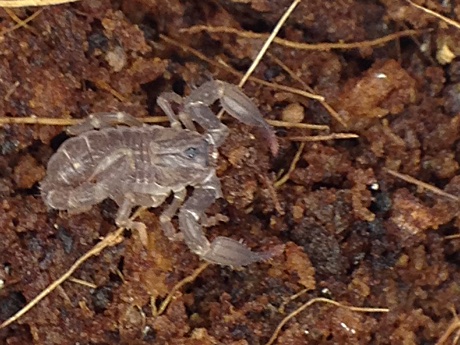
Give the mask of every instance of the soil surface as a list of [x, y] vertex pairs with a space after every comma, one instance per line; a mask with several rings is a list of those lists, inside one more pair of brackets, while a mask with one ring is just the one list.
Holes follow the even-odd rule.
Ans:
[[[366, 44], [356, 47], [301, 49], [274, 43], [252, 76], [263, 80], [304, 90], [309, 86], [337, 111], [344, 124], [340, 124], [320, 102], [249, 80], [243, 90], [255, 101], [267, 119], [328, 125], [331, 132], [350, 132], [360, 137], [352, 139], [307, 142], [289, 179], [275, 188], [271, 186], [287, 172], [300, 145], [293, 137], [329, 134], [325, 131], [276, 127], [281, 152], [273, 158], [264, 136], [233, 119], [225, 118], [231, 134], [222, 148], [217, 170], [225, 197], [216, 201], [207, 214], [227, 216], [228, 220], [206, 229], [207, 237], [230, 236], [259, 251], [285, 244], [283, 253], [269, 261], [238, 270], [211, 265], [192, 282], [179, 289], [163, 315], [155, 312], [174, 285], [198, 269], [201, 260], [181, 242], [170, 242], [161, 231], [158, 218], [164, 207], [143, 212], [140, 218], [149, 228], [149, 248], [144, 248], [136, 233], [124, 232], [124, 240], [85, 262], [68, 280], [12, 325], [0, 330], [0, 344], [266, 344], [283, 318], [313, 297], [326, 297], [348, 306], [390, 308], [388, 313], [365, 313], [316, 302], [285, 324], [274, 344], [436, 344], [460, 310], [460, 248], [458, 212], [460, 143], [460, 59], [460, 30], [446, 25], [402, 0], [358, 1], [347, 0], [329, 1], [303, 0], [283, 27], [278, 37], [301, 43], [348, 43], [369, 41], [409, 29], [418, 31], [379, 45]], [[237, 84], [262, 46], [264, 38], [243, 38], [234, 33], [182, 32], [193, 25], [220, 26], [268, 34], [291, 2], [286, 0], [226, 0], [196, 1], [132, 0], [120, 1], [96, 0], [43, 8], [0, 10], [0, 117], [83, 118], [93, 112], [120, 110], [138, 117], [163, 115], [155, 102], [160, 93], [171, 90], [184, 95], [211, 77]], [[47, 162], [66, 137], [61, 126], [8, 124], [0, 128], [0, 321], [6, 320], [60, 276], [103, 237], [116, 229], [114, 222], [117, 207], [110, 199], [77, 216], [47, 209], [40, 196], [39, 182], [45, 177]], [[418, 2], [452, 19], [460, 16], [460, 5], [447, 1], [422, 1]], [[453, 195], [442, 196], [396, 177], [390, 171], [408, 175]], [[40, 10], [34, 19], [13, 31], [7, 29]], [[290, 302], [289, 297], [303, 290], [303, 294]]]

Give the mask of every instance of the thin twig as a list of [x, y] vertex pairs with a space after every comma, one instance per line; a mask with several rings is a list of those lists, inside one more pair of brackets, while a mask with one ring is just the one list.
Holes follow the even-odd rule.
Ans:
[[253, 72], [268, 49], [271, 44], [278, 34], [280, 30], [288, 18], [300, 2], [302, 0], [294, 0], [289, 7], [282, 16], [266, 40], [264, 44], [251, 65], [243, 77], [238, 85], [241, 87], [245, 84], [249, 77]]
[[206, 262], [201, 265], [190, 275], [186, 277], [179, 282], [173, 287], [168, 295], [157, 310], [157, 314], [153, 316], [158, 316], [162, 314], [170, 303], [174, 297], [174, 294], [184, 286], [189, 283], [193, 282], [210, 264], [211, 263]]
[[[85, 119], [63, 118], [41, 118], [34, 116], [28, 117], [0, 117], [0, 126], [10, 124], [18, 124], [41, 125], [64, 126], [69, 126], [81, 123]], [[274, 120], [266, 120], [269, 124], [275, 127], [295, 128], [302, 129], [322, 130], [325, 131], [329, 130], [329, 126], [303, 123], [296, 123]], [[169, 122], [168, 116], [152, 116], [150, 117], [141, 117], [136, 119], [144, 123], [153, 124]]]
[[[316, 94], [312, 88], [306, 83], [291, 69], [285, 64], [277, 57], [271, 53], [267, 53], [268, 56], [285, 71], [289, 74], [290, 77], [298, 82], [304, 89], [308, 90], [311, 94]], [[334, 109], [324, 100], [318, 100], [323, 107], [330, 113], [332, 117], [336, 119], [340, 124], [346, 128], [348, 127], [346, 122], [342, 118], [335, 109]]]
[[275, 55], [269, 52], [268, 51], [267, 55], [286, 72], [289, 76], [300, 84], [304, 88], [310, 92], [315, 93], [313, 89], [301, 78], [289, 67]]
[[[39, 118], [35, 116], [31, 116], [29, 117], [0, 117], [0, 126], [8, 124], [24, 124], [41, 125], [64, 126], [69, 126], [81, 123], [85, 119], [63, 118]], [[155, 116], [149, 117], [138, 118], [141, 122], [153, 124], [158, 123], [168, 122], [168, 118], [165, 116]]]
[[271, 125], [275, 127], [296, 128], [301, 129], [305, 129], [320, 130], [327, 131], [331, 128], [330, 127], [326, 125], [322, 125], [303, 123], [296, 123], [284, 121], [274, 120], [267, 120], [269, 119], [265, 120]]
[[452, 334], [457, 330], [457, 334], [452, 344], [457, 344], [458, 336], [459, 338], [460, 324], [460, 320], [457, 315], [457, 314], [454, 308], [452, 311], [454, 318], [454, 319], [450, 324], [441, 337], [436, 343], [435, 345], [443, 345]]
[[344, 305], [338, 302], [325, 298], [314, 298], [304, 304], [285, 317], [278, 325], [275, 330], [272, 336], [266, 344], [266, 345], [270, 345], [274, 343], [280, 332], [283, 326], [289, 322], [293, 318], [299, 314], [307, 308], [313, 304], [319, 302], [328, 303], [338, 307], [344, 308], [352, 311], [368, 313], [385, 313], [389, 312], [389, 308], [367, 308], [350, 306]]
[[86, 280], [79, 279], [74, 277], [70, 277], [69, 276], [68, 281], [84, 286], [89, 288], [96, 289], [97, 287], [97, 285], [93, 283], [85, 281]]
[[411, 4], [413, 6], [427, 13], [440, 19], [448, 24], [457, 28], [458, 29], [460, 29], [460, 23], [459, 23], [455, 21], [436, 12], [426, 8], [415, 3], [410, 0], [407, 0], [407, 2]]
[[328, 135], [306, 136], [290, 137], [286, 138], [292, 141], [300, 141], [301, 143], [290, 165], [288, 172], [273, 184], [275, 188], [279, 188], [289, 180], [290, 176], [295, 169], [298, 162], [300, 158], [305, 146], [305, 142], [309, 142], [324, 141], [330, 140], [343, 139], [358, 138], [359, 136], [355, 134], [351, 133], [333, 133]]
[[[5, 35], [16, 30], [17, 29], [25, 25], [29, 22], [36, 18], [37, 16], [43, 12], [43, 9], [39, 9], [30, 16], [24, 20], [8, 28], [7, 28], [1, 32], [0, 33], [0, 37]], [[1, 4], [0, 6], [1, 8]]]
[[124, 103], [126, 103], [128, 99], [119, 92], [112, 88], [109, 84], [104, 81], [100, 80], [96, 80], [95, 83], [96, 86], [101, 89], [110, 93], [111, 94], [121, 102]]
[[6, 7], [15, 8], [20, 7], [41, 6], [56, 5], [61, 4], [79, 1], [80, 0], [0, 0], [0, 7]]
[[259, 174], [259, 176], [263, 181], [266, 187], [274, 205], [276, 212], [281, 216], [285, 215], [285, 212], [280, 203], [274, 184], [268, 176], [264, 174]]
[[450, 235], [443, 237], [443, 240], [449, 240], [460, 239], [460, 234], [452, 234], [454, 235]]
[[[284, 39], [278, 37], [274, 38], [273, 43], [289, 48], [301, 50], [309, 50], [324, 51], [336, 49], [345, 50], [370, 47], [382, 45], [402, 37], [412, 36], [424, 32], [423, 30], [404, 30], [404, 31], [393, 33], [383, 37], [372, 40], [346, 43], [342, 42], [332, 43], [315, 43], [315, 44], [296, 42]], [[203, 25], [197, 25], [189, 28], [180, 29], [180, 32], [189, 33], [191, 34], [203, 31], [210, 33], [219, 33], [234, 34], [242, 38], [257, 39], [266, 39], [267, 34], [256, 33], [248, 31], [237, 30], [236, 28], [219, 26], [214, 27]]]
[[285, 310], [285, 308], [287, 305], [288, 304], [306, 293], [311, 290], [310, 288], [306, 288], [302, 290], [293, 295], [288, 297], [280, 306], [278, 309], [279, 312], [283, 314], [284, 314]]
[[289, 180], [290, 176], [295, 169], [297, 164], [300, 159], [300, 158], [305, 146], [305, 142], [302, 142], [299, 146], [299, 147], [290, 165], [288, 172], [278, 180], [274, 183], [274, 187], [277, 188], [281, 187], [284, 184]]
[[[35, 306], [65, 281], [86, 261], [91, 257], [99, 254], [104, 249], [110, 246], [113, 246], [121, 242], [124, 229], [125, 228], [121, 227], [115, 231], [107, 235], [103, 240], [98, 243], [91, 249], [78, 259], [75, 262], [65, 273], [43, 290], [25, 306], [15, 314], [9, 318], [0, 325], [0, 329], [4, 328], [16, 321]], [[136, 218], [145, 208], [141, 207], [135, 212], [131, 218], [132, 219]]]
[[344, 139], [348, 139], [359, 138], [359, 135], [352, 133], [332, 133], [327, 135], [305, 136], [295, 136], [287, 137], [287, 139], [291, 141], [308, 142], [324, 141], [331, 140]]
[[10, 98], [14, 93], [17, 89], [19, 87], [20, 83], [19, 81], [16, 81], [7, 91], [5, 94], [4, 99], [5, 102], [8, 102]]
[[390, 169], [384, 168], [384, 171], [391, 175], [403, 180], [409, 183], [411, 183], [422, 189], [425, 189], [430, 191], [434, 193], [435, 194], [448, 198], [454, 201], [458, 202], [460, 201], [459, 197], [455, 196], [444, 191], [438, 188], [405, 174], [399, 173], [395, 171]]
[[323, 96], [310, 93], [300, 89], [287, 86], [275, 83], [269, 82], [266, 81], [255, 77], [250, 77], [249, 80], [256, 82], [260, 84], [276, 90], [279, 90], [288, 92], [302, 96], [310, 99], [314, 99], [319, 101], [323, 101], [325, 100]]
[[33, 33], [33, 34], [37, 35], [37, 34], [36, 30], [29, 26], [25, 21], [18, 17], [14, 11], [8, 8], [4, 8], [5, 11], [10, 17], [12, 19], [21, 27], [23, 27], [27, 29]]

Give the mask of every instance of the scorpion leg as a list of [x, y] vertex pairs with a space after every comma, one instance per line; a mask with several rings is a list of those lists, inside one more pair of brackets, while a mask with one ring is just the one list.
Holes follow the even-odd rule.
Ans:
[[142, 126], [143, 123], [131, 115], [124, 112], [101, 112], [91, 114], [81, 123], [72, 126], [67, 128], [66, 132], [71, 135], [78, 135], [85, 132], [95, 129], [99, 129], [109, 127], [113, 127], [114, 125], [121, 124], [129, 126]]
[[176, 232], [172, 223], [171, 220], [177, 212], [177, 211], [182, 204], [186, 196], [186, 191], [187, 190], [183, 189], [174, 193], [174, 198], [172, 202], [165, 211], [161, 214], [160, 219], [161, 226], [165, 235], [167, 236], [169, 240], [174, 241], [181, 239], [182, 235], [181, 233]]
[[182, 104], [183, 100], [182, 97], [174, 92], [163, 92], [157, 99], [157, 104], [163, 111], [167, 116], [170, 122], [172, 128], [182, 128], [181, 122], [179, 121], [177, 116], [172, 108], [171, 103]]
[[131, 220], [130, 215], [133, 207], [137, 205], [135, 201], [134, 195], [131, 193], [126, 193], [122, 202], [118, 210], [115, 222], [117, 226], [126, 228], [127, 229], [137, 231], [139, 235], [141, 241], [145, 248], [148, 244], [147, 228], [145, 224], [141, 222]]
[[[142, 192], [138, 193], [130, 191], [117, 198], [118, 205], [120, 206], [115, 220], [117, 225], [138, 232], [140, 239], [145, 248], [148, 246], [148, 238], [145, 224], [141, 222], [132, 221], [129, 217], [134, 206], [140, 205], [146, 207], [156, 207], [163, 203], [168, 196], [168, 194], [160, 194], [154, 195]], [[186, 194], [185, 188], [182, 194], [180, 191], [175, 197], [174, 201], [166, 211], [166, 216], [167, 218], [170, 212], [173, 215], [169, 217], [170, 229], [167, 224], [165, 229], [163, 226], [162, 216], [160, 218], [164, 232], [171, 231], [171, 236], [167, 236], [171, 239], [177, 239], [177, 236], [174, 236], [174, 229], [170, 221], [171, 218], [177, 210]], [[132, 190], [136, 190], [136, 185], [132, 185]]]
[[192, 91], [190, 95], [185, 98], [184, 105], [185, 112], [190, 114], [193, 120], [201, 124], [202, 120], [206, 122], [208, 118], [204, 120], [199, 118], [203, 113], [201, 109], [210, 105], [219, 100], [224, 110], [237, 119], [245, 124], [259, 128], [267, 139], [269, 143], [272, 152], [275, 156], [278, 151], [278, 144], [276, 136], [271, 126], [266, 122], [258, 108], [251, 99], [242, 92], [240, 88], [235, 85], [216, 80], [212, 80], [203, 84], [198, 88]]
[[205, 209], [212, 204], [215, 199], [222, 196], [219, 183], [216, 177], [213, 181], [209, 181], [210, 183], [200, 188], [196, 188], [191, 198], [183, 206], [179, 214], [179, 220], [180, 228], [183, 234], [185, 243], [189, 246], [190, 250], [198, 255], [205, 260], [214, 263], [236, 267], [248, 265], [255, 262], [264, 261], [276, 254], [275, 252], [253, 252], [247, 246], [240, 242], [226, 237], [217, 237], [210, 243], [205, 236], [199, 222]]
[[228, 127], [223, 124], [215, 115], [208, 106], [201, 104], [195, 104], [189, 107], [187, 111], [193, 119], [203, 127], [212, 138], [215, 145], [219, 147], [225, 140], [229, 133]]
[[188, 129], [192, 131], [196, 131], [196, 128], [190, 118], [190, 117], [181, 111], [176, 115], [172, 108], [171, 103], [175, 103], [182, 106], [183, 102], [183, 98], [179, 95], [174, 92], [165, 92], [160, 95], [157, 99], [157, 104], [163, 111], [167, 116], [171, 124], [171, 128], [182, 128], [181, 122]]

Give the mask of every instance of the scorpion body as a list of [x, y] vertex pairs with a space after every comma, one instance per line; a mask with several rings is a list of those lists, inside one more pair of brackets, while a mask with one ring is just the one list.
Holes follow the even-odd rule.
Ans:
[[[171, 128], [144, 125], [134, 117], [122, 112], [92, 114], [82, 123], [71, 127], [66, 131], [74, 136], [63, 143], [48, 164], [47, 175], [41, 184], [42, 196], [46, 204], [51, 208], [77, 213], [85, 212], [108, 197], [113, 199], [119, 206], [115, 221], [117, 225], [138, 231], [145, 245], [147, 239], [145, 223], [129, 219], [134, 206], [158, 207], [173, 193], [174, 199], [159, 218], [165, 235], [172, 240], [182, 238], [192, 251], [209, 262], [236, 267], [267, 259], [278, 253], [280, 248], [275, 248], [267, 252], [253, 252], [241, 242], [225, 237], [218, 237], [209, 243], [203, 232], [200, 222], [205, 216], [204, 211], [218, 198], [223, 196], [215, 170], [219, 147], [228, 135], [228, 129], [212, 112], [209, 106], [217, 100], [229, 114], [245, 123], [259, 128], [268, 140], [272, 152], [276, 154], [278, 148], [276, 138], [271, 128], [265, 121], [254, 103], [235, 86], [215, 79], [202, 85], [185, 98], [173, 93], [163, 93], [156, 101], [171, 121]], [[171, 220], [179, 209], [179, 227], [182, 233], [176, 233]], [[194, 193], [186, 200], [188, 186], [194, 187]], [[178, 115], [173, 110], [171, 103], [177, 103], [180, 107]], [[194, 121], [206, 131], [202, 134], [196, 130]]]

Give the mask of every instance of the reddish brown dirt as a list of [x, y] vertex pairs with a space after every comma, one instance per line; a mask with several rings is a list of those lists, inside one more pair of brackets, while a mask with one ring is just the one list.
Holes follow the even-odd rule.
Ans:
[[[266, 186], [282, 170], [286, 171], [299, 146], [288, 137], [315, 134], [296, 129], [278, 129], [280, 155], [272, 158], [264, 139], [236, 121], [227, 121], [232, 133], [222, 149], [218, 170], [225, 197], [211, 207], [209, 214], [222, 213], [230, 220], [207, 230], [208, 237], [223, 235], [244, 240], [249, 246], [261, 250], [285, 242], [285, 252], [272, 260], [238, 271], [211, 265], [192, 283], [181, 289], [163, 315], [155, 318], [152, 313], [176, 283], [193, 272], [201, 262], [182, 242], [170, 243], [160, 231], [158, 221], [161, 208], [142, 213], [141, 219], [149, 226], [150, 246], [147, 251], [128, 231], [124, 241], [86, 262], [73, 276], [98, 286], [94, 289], [69, 280], [18, 321], [0, 332], [0, 344], [265, 344], [282, 318], [312, 297], [328, 297], [348, 305], [390, 308], [389, 314], [362, 313], [316, 303], [285, 325], [275, 344], [435, 344], [453, 319], [452, 309], [460, 313], [460, 240], [444, 238], [459, 232], [458, 204], [389, 175], [386, 168], [410, 175], [456, 196], [460, 195], [459, 163], [460, 61], [441, 54], [447, 47], [454, 56], [459, 52], [460, 30], [445, 25], [401, 0], [361, 1], [310, 1], [302, 1], [281, 31], [280, 37], [299, 42], [356, 42], [374, 39], [412, 27], [425, 32], [376, 47], [314, 51], [297, 50], [274, 44], [269, 51], [332, 105], [349, 124], [348, 129], [338, 124], [318, 102], [249, 82], [244, 88], [269, 119], [294, 119], [331, 126], [332, 131], [348, 131], [359, 135], [359, 139], [308, 143], [289, 181], [274, 191]], [[140, 117], [162, 115], [154, 103], [160, 92], [173, 90], [184, 94], [210, 76], [232, 83], [240, 81], [223, 68], [218, 68], [161, 39], [163, 34], [192, 47], [212, 60], [224, 62], [244, 74], [263, 41], [238, 38], [234, 34], [180, 33], [179, 29], [201, 24], [269, 33], [291, 0], [214, 1], [144, 0], [115, 1], [99, 0], [45, 8], [28, 26], [0, 35], [0, 117], [84, 118], [88, 113], [118, 109]], [[106, 234], [114, 230], [115, 205], [109, 200], [78, 216], [47, 210], [39, 195], [39, 181], [43, 178], [48, 160], [65, 138], [61, 126], [11, 125], [0, 126], [0, 322], [8, 318], [64, 272]], [[255, 71], [255, 77], [298, 88], [304, 88], [271, 58], [266, 56]], [[435, 1], [420, 2], [449, 17], [459, 16], [460, 5], [443, 7]], [[306, 288], [306, 294], [287, 305], [284, 315], [278, 309], [288, 297]], [[16, 24], [6, 11], [0, 10], [1, 31]], [[16, 15], [24, 20], [38, 9], [15, 9]]]

